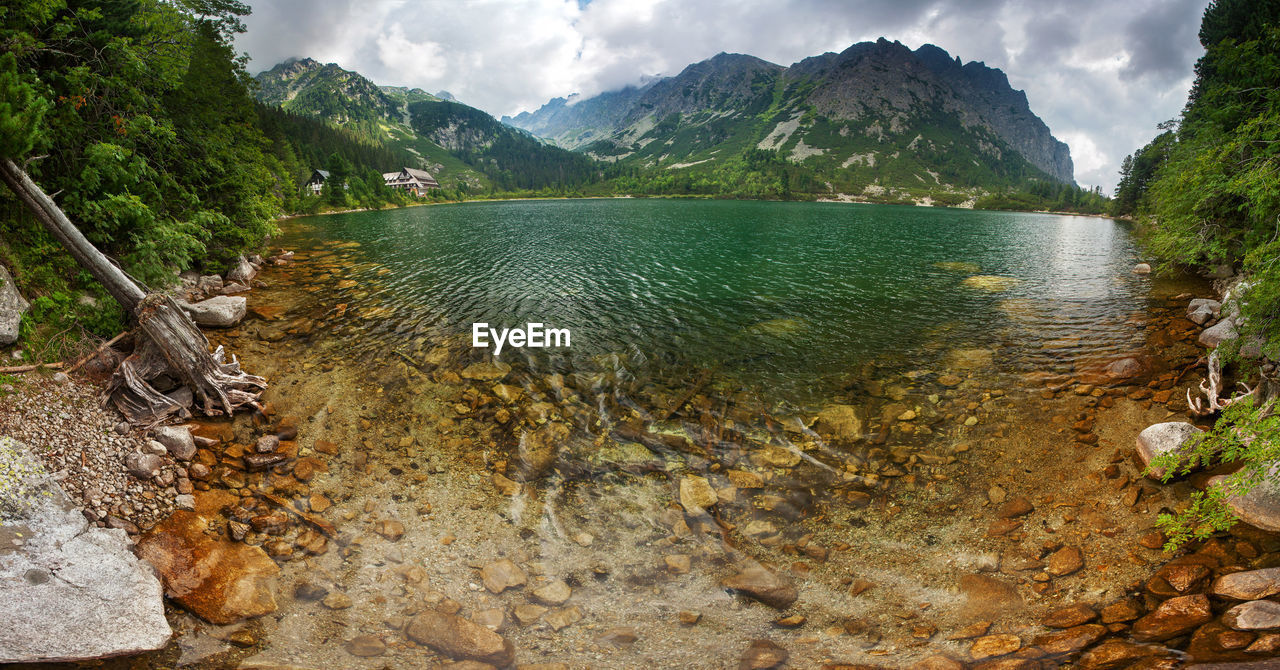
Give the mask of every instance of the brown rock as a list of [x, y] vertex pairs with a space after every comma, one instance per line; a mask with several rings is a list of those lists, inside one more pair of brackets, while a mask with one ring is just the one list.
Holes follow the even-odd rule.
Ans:
[[1084, 559], [1081, 550], [1075, 547], [1063, 547], [1048, 557], [1046, 572], [1054, 576], [1064, 576], [1072, 574], [1082, 568], [1084, 564]]
[[1013, 585], [995, 578], [980, 574], [970, 574], [961, 576], [959, 587], [961, 593], [967, 598], [961, 610], [961, 614], [970, 619], [992, 619], [1021, 610], [1024, 606], [1022, 598]]
[[527, 574], [512, 561], [508, 559], [501, 559], [483, 566], [481, 573], [481, 578], [486, 589], [495, 594], [501, 593], [506, 589], [524, 586], [527, 582]]
[[385, 538], [391, 541], [399, 541], [405, 532], [404, 524], [399, 521], [394, 519], [383, 519], [374, 524], [374, 531]]
[[680, 502], [686, 513], [692, 515], [702, 514], [705, 510], [715, 505], [719, 501], [716, 493], [706, 478], [694, 475], [686, 475], [681, 480], [679, 486], [679, 496]]
[[1056, 610], [1045, 617], [1042, 621], [1042, 625], [1052, 628], [1072, 628], [1090, 622], [1099, 615], [1090, 607], [1084, 604], [1076, 604], [1068, 607]]
[[428, 610], [413, 618], [406, 629], [407, 636], [417, 643], [426, 645], [449, 657], [479, 661], [501, 667], [511, 665], [515, 659], [514, 646], [500, 634], [455, 615]]
[[630, 645], [634, 643], [638, 640], [638, 634], [634, 627], [612, 627], [596, 637], [597, 644], [607, 644], [620, 647]]
[[1212, 571], [1204, 565], [1192, 564], [1181, 564], [1171, 563], [1161, 568], [1156, 575], [1162, 578], [1179, 594], [1184, 594], [1203, 582], [1211, 575]]
[[369, 657], [380, 656], [384, 654], [386, 650], [386, 646], [382, 639], [373, 635], [361, 635], [353, 638], [345, 643], [344, 648], [351, 654], [358, 657]]
[[1230, 629], [1215, 620], [1196, 630], [1186, 648], [1187, 654], [1198, 663], [1244, 661], [1253, 658], [1245, 649], [1257, 638], [1255, 633]]
[[296, 479], [303, 482], [308, 482], [313, 479], [316, 474], [329, 471], [326, 462], [314, 457], [308, 456], [299, 459], [295, 465], [293, 470], [293, 474]]
[[1104, 637], [1108, 632], [1105, 626], [1095, 624], [1086, 624], [1042, 635], [1035, 638], [1032, 643], [1040, 647], [1045, 653], [1053, 655], [1074, 653], [1091, 645]]
[[1026, 497], [1022, 496], [1017, 496], [1005, 502], [997, 512], [997, 516], [1002, 519], [1008, 519], [1026, 515], [1033, 511], [1034, 507]]
[[581, 620], [584, 617], [581, 611], [576, 605], [553, 611], [545, 615], [543, 619], [553, 630], [558, 631]]
[[572, 589], [563, 580], [555, 580], [547, 584], [534, 589], [532, 592], [533, 599], [544, 605], [551, 606], [558, 606], [563, 604], [571, 597]]
[[1123, 640], [1111, 639], [1089, 650], [1078, 659], [1076, 666], [1082, 670], [1116, 670], [1120, 668], [1131, 667], [1134, 662], [1145, 658], [1158, 656], [1163, 657], [1172, 656], [1170, 650], [1156, 645], [1142, 644]]
[[981, 637], [975, 640], [970, 648], [969, 653], [973, 659], [978, 660], [1010, 654], [1019, 650], [1022, 645], [1020, 638], [1016, 635], [1004, 634], [998, 634]]
[[1214, 618], [1207, 597], [1200, 594], [1172, 598], [1164, 602], [1153, 611], [1135, 622], [1132, 631], [1133, 639], [1141, 642], [1166, 640], [1191, 631]]
[[670, 555], [664, 556], [664, 563], [667, 570], [670, 574], [680, 575], [689, 573], [691, 569], [691, 560], [689, 555], [681, 554]]
[[736, 487], [742, 489], [752, 489], [763, 488], [764, 484], [763, 478], [759, 475], [755, 473], [743, 470], [729, 470], [726, 474], [731, 484]]
[[514, 613], [518, 621], [523, 625], [528, 625], [538, 622], [548, 610], [544, 607], [538, 605], [525, 603], [518, 605], [514, 608]]
[[765, 640], [754, 640], [740, 657], [739, 670], [766, 670], [782, 666], [789, 658], [789, 652], [771, 641]]
[[1115, 603], [1104, 608], [1101, 612], [1101, 623], [1108, 624], [1131, 621], [1140, 617], [1143, 611], [1140, 605], [1134, 600], [1126, 600]]
[[990, 525], [986, 534], [989, 537], [999, 537], [1007, 534], [1021, 527], [1023, 522], [1012, 519], [1000, 519]]
[[143, 535], [136, 548], [138, 555], [154, 566], [165, 584], [169, 596], [196, 615], [214, 624], [227, 624], [275, 611], [277, 607], [269, 580], [280, 571], [275, 562], [260, 548], [226, 540], [206, 533], [210, 521], [199, 512], [178, 511]]
[[786, 609], [798, 598], [798, 589], [788, 577], [776, 574], [765, 568], [758, 566], [745, 568], [739, 573], [722, 581], [722, 586], [733, 590], [777, 609]]
[[965, 670], [965, 666], [962, 662], [940, 654], [936, 654], [925, 658], [908, 667], [908, 670]]

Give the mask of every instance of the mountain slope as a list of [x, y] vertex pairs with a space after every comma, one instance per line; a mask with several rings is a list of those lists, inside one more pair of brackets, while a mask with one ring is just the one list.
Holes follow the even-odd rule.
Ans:
[[808, 58], [786, 68], [748, 56], [724, 53], [690, 66], [676, 76], [579, 101], [554, 100], [538, 110], [511, 118], [508, 122], [562, 145], [608, 161], [677, 170], [705, 164], [704, 169], [754, 148], [776, 151], [841, 190], [889, 185], [967, 188], [1022, 185], [1037, 180], [1073, 183], [1073, 170], [1068, 147], [1053, 137], [1048, 128], [1030, 109], [1024, 93], [1011, 88], [1003, 72], [975, 62], [963, 65], [940, 48], [928, 44], [915, 51], [884, 39], [854, 45], [845, 51]]

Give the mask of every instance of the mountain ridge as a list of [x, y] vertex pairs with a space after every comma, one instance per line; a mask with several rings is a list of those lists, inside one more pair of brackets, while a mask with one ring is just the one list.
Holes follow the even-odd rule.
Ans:
[[[816, 156], [843, 150], [840, 162], [824, 166], [830, 171], [851, 161], [866, 168], [900, 158], [911, 142], [886, 142], [885, 136], [912, 132], [925, 142], [946, 142], [986, 160], [1015, 179], [1021, 167], [1004, 164], [1008, 149], [1051, 180], [1074, 185], [1073, 167], [1068, 146], [1053, 136], [1047, 125], [1031, 111], [1025, 92], [1012, 88], [1004, 72], [976, 61], [966, 63], [929, 43], [914, 51], [899, 43], [883, 39], [858, 43], [839, 53], [831, 52], [809, 57], [785, 67], [747, 55], [722, 53], [684, 68], [679, 74], [573, 102], [558, 97], [537, 110], [503, 119], [564, 147], [581, 151], [606, 161], [646, 159], [649, 166], [684, 165], [692, 160], [714, 160], [707, 147], [687, 147], [683, 153], [656, 156], [633, 146], [666, 120], [669, 132], [701, 126], [705, 137], [747, 147], [749, 134], [756, 147], [787, 151], [791, 159], [803, 163]], [[882, 152], [870, 143], [824, 137], [829, 129], [844, 137], [859, 131], [887, 144]], [[935, 139], [920, 131], [935, 126], [940, 117], [954, 127]], [[713, 91], [701, 90], [711, 82], [725, 98], [712, 100]], [[703, 117], [670, 119], [673, 113]], [[934, 144], [934, 154], [946, 148]], [[859, 123], [870, 118], [881, 123]]]

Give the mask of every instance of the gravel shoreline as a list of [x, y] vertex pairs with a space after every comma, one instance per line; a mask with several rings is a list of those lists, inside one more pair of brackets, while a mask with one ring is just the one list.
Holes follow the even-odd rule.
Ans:
[[28, 444], [70, 497], [84, 508], [86, 517], [96, 525], [124, 529], [132, 535], [151, 527], [173, 511], [181, 482], [186, 479], [186, 470], [169, 456], [161, 456], [163, 466], [159, 477], [143, 481], [129, 474], [125, 464], [125, 457], [132, 452], [148, 452], [148, 441], [141, 431], [128, 428], [123, 433], [116, 428], [124, 420], [117, 411], [99, 406], [104, 389], [94, 382], [78, 377], [59, 383], [46, 376], [29, 374], [18, 378], [11, 393], [0, 394], [0, 434]]

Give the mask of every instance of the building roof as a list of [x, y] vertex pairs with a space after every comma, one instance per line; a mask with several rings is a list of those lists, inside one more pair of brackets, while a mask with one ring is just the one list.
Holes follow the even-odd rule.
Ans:
[[425, 171], [407, 167], [403, 169], [411, 176], [416, 178], [421, 181], [428, 182], [435, 182], [434, 177]]
[[315, 173], [319, 173], [324, 179], [328, 179], [330, 175], [330, 171], [319, 169], [315, 169], [313, 172], [313, 177]]

